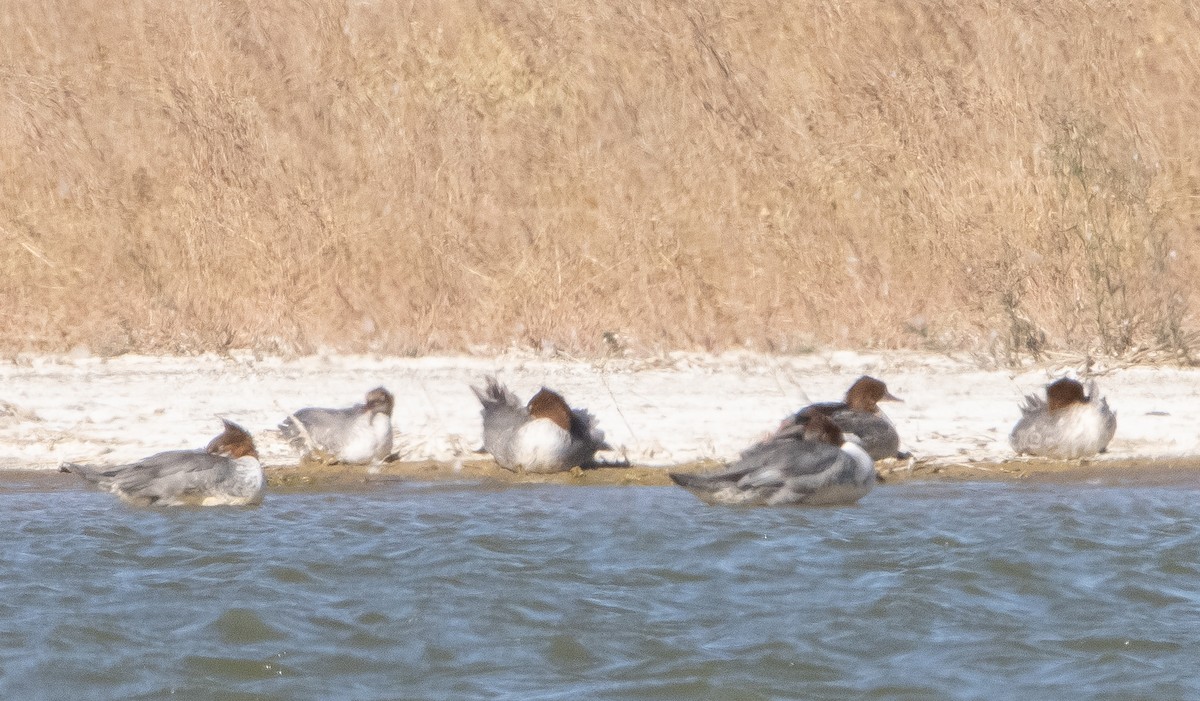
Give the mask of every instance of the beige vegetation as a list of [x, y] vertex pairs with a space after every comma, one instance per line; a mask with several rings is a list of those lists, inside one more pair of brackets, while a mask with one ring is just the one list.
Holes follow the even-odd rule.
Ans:
[[577, 353], [740, 347], [795, 353], [818, 345], [974, 349], [1002, 361], [1055, 348], [1127, 356], [1149, 347], [1186, 358], [1196, 343], [1195, 280], [1200, 269], [1200, 8], [1188, 0], [1155, 3], [1018, 1], [708, 2], [390, 2], [9, 0], [0, 14], [0, 349], [189, 352], [239, 347], [300, 354], [322, 347], [406, 354], [550, 345]]

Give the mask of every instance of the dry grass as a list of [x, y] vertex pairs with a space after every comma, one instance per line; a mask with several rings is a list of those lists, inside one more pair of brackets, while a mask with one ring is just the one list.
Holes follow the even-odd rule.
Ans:
[[634, 350], [743, 347], [792, 353], [816, 345], [981, 349], [1003, 359], [1054, 348], [1125, 354], [1151, 344], [1186, 355], [1196, 331], [1193, 280], [1200, 265], [1200, 10], [1188, 0], [1146, 4], [1066, 1], [680, 2], [326, 2], [10, 0], [0, 10], [0, 324], [0, 349], [187, 352], [241, 345], [296, 353], [320, 348], [422, 353], [518, 343], [604, 353], [606, 331]]

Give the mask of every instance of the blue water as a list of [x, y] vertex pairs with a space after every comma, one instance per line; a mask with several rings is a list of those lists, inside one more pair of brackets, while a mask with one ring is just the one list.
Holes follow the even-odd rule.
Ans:
[[674, 488], [489, 487], [394, 482], [361, 492], [270, 495], [260, 508], [141, 510], [80, 487], [0, 490], [0, 699], [848, 699], [1200, 698], [1200, 522], [1196, 487], [985, 484], [922, 484], [880, 487], [852, 509], [743, 509], [706, 506]]

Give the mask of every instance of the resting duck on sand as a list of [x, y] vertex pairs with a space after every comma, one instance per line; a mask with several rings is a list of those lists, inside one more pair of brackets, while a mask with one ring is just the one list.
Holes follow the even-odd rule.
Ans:
[[1109, 408], [1105, 399], [1100, 397], [1095, 381], [1089, 382], [1090, 395], [1085, 393], [1082, 383], [1068, 378], [1061, 378], [1046, 387], [1046, 401], [1035, 395], [1027, 395], [1021, 409], [1023, 415], [1010, 434], [1010, 442], [1016, 453], [1060, 459], [1074, 459], [1088, 457], [1105, 451], [1116, 431], [1116, 415]]
[[826, 415], [814, 411], [801, 422], [780, 431], [771, 438], [750, 448], [724, 470], [708, 474], [670, 473], [671, 480], [710, 503], [760, 505], [821, 505], [854, 503], [870, 491], [875, 481], [874, 461], [855, 441], [846, 441], [841, 431]]
[[204, 450], [182, 450], [162, 452], [133, 463], [109, 468], [67, 463], [61, 466], [61, 471], [74, 473], [132, 504], [162, 506], [195, 505], [243, 505], [261, 503], [265, 484], [265, 478], [252, 437], [238, 425], [225, 420], [223, 432], [212, 440]]
[[842, 432], [856, 435], [863, 448], [873, 460], [902, 457], [899, 453], [899, 437], [895, 427], [877, 406], [880, 401], [903, 401], [889, 393], [885, 383], [875, 378], [864, 375], [856, 380], [848, 390], [843, 402], [826, 402], [811, 404], [785, 420], [780, 424], [780, 431], [805, 422], [805, 417], [817, 413], [827, 416]]
[[487, 377], [483, 387], [471, 387], [482, 404], [483, 434], [483, 449], [492, 455], [498, 465], [508, 470], [547, 473], [565, 471], [577, 466], [595, 466], [595, 451], [612, 449], [604, 440], [604, 432], [595, 427], [595, 418], [584, 409], [571, 409], [562, 396], [544, 387], [532, 397], [526, 405], [522, 405], [515, 395], [493, 377]]
[[351, 463], [383, 462], [391, 453], [393, 444], [392, 415], [394, 407], [394, 396], [382, 386], [368, 392], [364, 403], [341, 409], [323, 408], [306, 408], [298, 410], [284, 420], [279, 426], [283, 435], [294, 448], [311, 454], [318, 451], [336, 462]]

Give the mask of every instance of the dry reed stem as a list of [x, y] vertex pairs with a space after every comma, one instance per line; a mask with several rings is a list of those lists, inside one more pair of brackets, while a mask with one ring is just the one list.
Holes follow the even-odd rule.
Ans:
[[819, 345], [973, 349], [1009, 361], [1050, 348], [1129, 354], [1141, 347], [1168, 347], [1186, 356], [1197, 330], [1192, 316], [1199, 230], [1200, 10], [1183, 0], [1141, 5], [1110, 2], [750, 2], [331, 2], [12, 0], [0, 10], [0, 318], [0, 349], [189, 352], [239, 347], [302, 353], [321, 347], [414, 354], [520, 344], [598, 354], [620, 350], [753, 348], [794, 353]]

